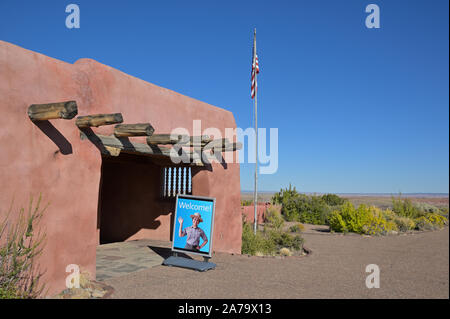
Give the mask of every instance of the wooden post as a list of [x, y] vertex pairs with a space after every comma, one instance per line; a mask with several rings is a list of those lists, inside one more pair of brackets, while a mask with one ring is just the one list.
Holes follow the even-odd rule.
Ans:
[[63, 102], [44, 104], [34, 104], [29, 106], [28, 110], [28, 114], [29, 118], [33, 121], [43, 121], [51, 119], [72, 119], [77, 115], [78, 111], [76, 101], [67, 101]]
[[104, 125], [108, 125], [121, 123], [123, 122], [123, 118], [121, 113], [115, 113], [113, 114], [98, 114], [94, 115], [82, 116], [77, 117], [76, 122], [76, 124], [79, 128], [96, 127]]
[[138, 124], [120, 124], [116, 125], [114, 131], [114, 135], [117, 137], [121, 137], [142, 136], [149, 136], [153, 134], [154, 130], [154, 128], [148, 123], [140, 123]]

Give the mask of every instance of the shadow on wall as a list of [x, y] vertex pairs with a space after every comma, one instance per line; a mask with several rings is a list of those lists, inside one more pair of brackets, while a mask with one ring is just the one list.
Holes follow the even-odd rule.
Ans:
[[174, 208], [175, 202], [160, 199], [161, 183], [161, 167], [145, 157], [126, 154], [121, 154], [117, 157], [103, 156], [102, 161], [101, 175], [99, 197], [97, 226], [100, 231], [100, 244], [124, 241], [144, 229], [153, 231], [147, 237], [156, 239], [171, 240], [173, 229], [173, 216], [170, 219], [170, 225], [163, 225], [156, 219], [162, 215], [173, 215]]
[[35, 125], [48, 137], [52, 140], [59, 149], [60, 153], [64, 155], [68, 155], [73, 153], [72, 146], [70, 142], [47, 120], [43, 121], [41, 121], [31, 122]]

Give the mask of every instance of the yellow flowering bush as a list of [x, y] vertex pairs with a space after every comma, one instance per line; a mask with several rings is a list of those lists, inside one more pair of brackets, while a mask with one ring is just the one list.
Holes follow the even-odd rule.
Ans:
[[389, 209], [384, 210], [382, 213], [384, 217], [387, 221], [390, 221], [395, 223], [399, 231], [403, 231], [402, 232], [411, 230], [415, 229], [416, 225], [413, 219], [408, 217], [403, 217], [398, 215], [393, 211]]
[[329, 217], [329, 221], [331, 230], [339, 232], [354, 232], [360, 234], [374, 235], [381, 234], [385, 234], [389, 232], [398, 230], [397, 225], [392, 221], [386, 219], [381, 209], [373, 206], [360, 205], [357, 209], [350, 202], [346, 202], [341, 208], [340, 210], [336, 210], [331, 213]]
[[384, 216], [382, 210], [377, 207], [371, 206], [369, 207], [365, 207], [367, 216], [367, 220], [365, 224], [362, 228], [364, 234], [371, 235], [386, 234], [392, 231], [397, 231], [398, 228], [395, 222], [387, 220]]
[[429, 213], [424, 216], [419, 217], [415, 219], [416, 227], [416, 229], [421, 230], [432, 230], [441, 228], [448, 224], [448, 219], [445, 217], [439, 214], [435, 213]]

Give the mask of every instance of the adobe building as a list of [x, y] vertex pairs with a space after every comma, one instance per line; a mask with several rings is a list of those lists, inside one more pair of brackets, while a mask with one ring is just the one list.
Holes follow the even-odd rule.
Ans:
[[[173, 128], [181, 127], [192, 130], [194, 120], [201, 120], [202, 130], [209, 127], [218, 128], [224, 137], [226, 128], [236, 128], [234, 115], [230, 112], [136, 78], [90, 59], [80, 59], [72, 65], [0, 40], [0, 160], [0, 219], [3, 220], [14, 198], [13, 213], [17, 215], [21, 207], [27, 208], [31, 194], [36, 198], [42, 193], [43, 203], [51, 202], [39, 225], [46, 235], [46, 245], [38, 263], [45, 272], [43, 279], [52, 295], [65, 289], [66, 265], [76, 264], [96, 278], [96, 248], [98, 244], [144, 238], [171, 241], [176, 192], [216, 198], [213, 252], [240, 253], [242, 224], [240, 204], [240, 183], [235, 138], [221, 145], [222, 150], [233, 152], [233, 162], [206, 164], [188, 149], [189, 163], [174, 164], [167, 153], [171, 147], [162, 134], [170, 134]], [[203, 146], [212, 137], [204, 136]], [[99, 118], [83, 116], [102, 114]], [[143, 123], [148, 125], [123, 125]]]

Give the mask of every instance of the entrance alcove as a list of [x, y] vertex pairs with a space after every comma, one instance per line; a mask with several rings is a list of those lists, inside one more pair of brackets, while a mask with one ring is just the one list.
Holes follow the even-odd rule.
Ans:
[[119, 156], [102, 156], [101, 175], [99, 194], [97, 227], [99, 231], [99, 245], [97, 249], [97, 280], [104, 280], [133, 272], [160, 265], [170, 252], [171, 240], [173, 232], [173, 218], [175, 207], [175, 198], [177, 193], [192, 194], [191, 168], [187, 166], [174, 166], [169, 159], [155, 156], [146, 156], [121, 153]]
[[122, 153], [118, 156], [102, 156], [101, 177], [99, 193], [98, 216], [99, 243], [104, 244], [144, 238], [170, 241], [173, 229], [174, 196], [165, 196], [166, 177], [167, 163], [157, 158]]

